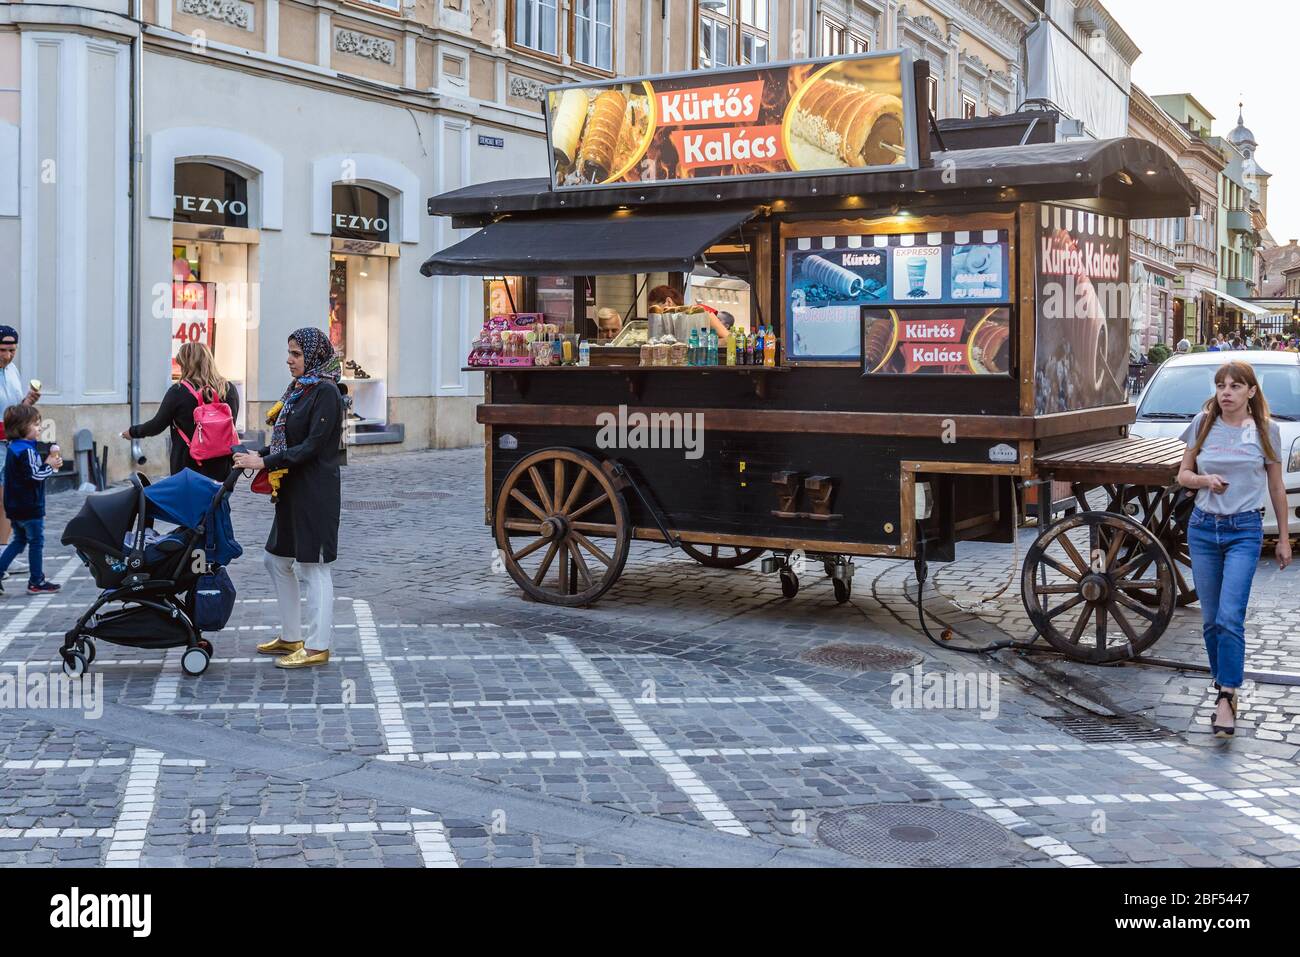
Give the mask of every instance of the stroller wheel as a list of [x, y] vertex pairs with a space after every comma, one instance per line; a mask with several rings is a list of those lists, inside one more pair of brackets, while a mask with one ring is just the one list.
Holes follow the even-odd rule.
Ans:
[[81, 652], [74, 650], [65, 650], [63, 654], [63, 671], [67, 676], [76, 678], [84, 675], [88, 667], [88, 663], [85, 657]]
[[187, 649], [182, 656], [181, 663], [183, 672], [190, 676], [199, 676], [207, 669], [210, 658], [209, 652], [202, 647], [197, 645]]
[[93, 663], [96, 657], [96, 645], [93, 640], [83, 636], [76, 639], [74, 643], [74, 648], [78, 652], [85, 658], [85, 662], [87, 666]]

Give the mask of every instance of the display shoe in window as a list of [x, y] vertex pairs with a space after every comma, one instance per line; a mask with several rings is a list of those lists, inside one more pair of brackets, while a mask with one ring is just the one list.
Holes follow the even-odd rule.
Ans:
[[353, 377], [357, 379], [368, 379], [372, 377], [353, 360], [348, 360], [345, 364], [345, 368], [349, 369], [352, 373]]

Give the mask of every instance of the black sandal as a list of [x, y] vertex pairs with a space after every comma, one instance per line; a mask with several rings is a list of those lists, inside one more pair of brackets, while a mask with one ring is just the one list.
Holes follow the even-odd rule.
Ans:
[[[1215, 702], [1215, 713], [1211, 720], [1212, 730], [1217, 738], [1232, 738], [1235, 730], [1235, 720], [1237, 714], [1236, 693], [1224, 690], [1220, 690]], [[1218, 702], [1222, 700], [1228, 700], [1234, 719], [1234, 727], [1221, 726], [1216, 723]]]

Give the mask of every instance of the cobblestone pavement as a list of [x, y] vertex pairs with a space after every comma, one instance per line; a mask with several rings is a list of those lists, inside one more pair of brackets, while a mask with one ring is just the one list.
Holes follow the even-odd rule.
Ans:
[[[1179, 865], [1292, 866], [1300, 864], [1300, 777], [1296, 687], [1258, 683], [1249, 689], [1239, 738], [1226, 748], [1203, 733], [1209, 701], [1205, 676], [1140, 666], [1091, 670], [1038, 655], [969, 656], [928, 644], [913, 627], [909, 562], [860, 561], [850, 602], [837, 605], [828, 579], [808, 573], [796, 598], [783, 599], [778, 580], [755, 569], [710, 571], [661, 545], [635, 543], [623, 578], [595, 607], [569, 610], [527, 602], [500, 567], [482, 519], [482, 452], [467, 450], [365, 458], [346, 469], [341, 556], [336, 566], [335, 657], [330, 667], [285, 673], [254, 652], [278, 628], [259, 549], [269, 523], [269, 502], [240, 488], [234, 499], [236, 529], [248, 552], [230, 568], [241, 600], [204, 676], [183, 678], [177, 654], [101, 644], [91, 673], [102, 677], [103, 714], [25, 707], [0, 710], [0, 864], [151, 866], [493, 866], [838, 865], [930, 862], [924, 842], [884, 841], [866, 861], [826, 846], [835, 812], [901, 805], [913, 812], [952, 811], [933, 827], [929, 851], [952, 850], [963, 863], [1008, 866]], [[70, 551], [51, 544], [46, 565], [66, 586], [57, 596], [0, 598], [0, 676], [54, 672], [61, 634], [93, 597], [95, 587]], [[1276, 571], [1260, 573], [1251, 608], [1251, 668], [1299, 673], [1295, 607]], [[965, 600], [996, 587], [1012, 559], [1009, 546], [972, 546], [936, 572], [942, 588]], [[960, 640], [1028, 633], [1015, 584], [975, 615], [947, 615]], [[1108, 710], [1147, 718], [1142, 739], [1084, 740], [1061, 729], [1061, 720]], [[804, 658], [835, 643], [895, 654], [886, 670], [848, 672]], [[1166, 658], [1200, 661], [1198, 611], [1183, 610], [1155, 652]], [[54, 543], [82, 498], [73, 493], [52, 498], [47, 540]], [[1002, 836], [976, 854], [963, 829], [976, 823]], [[985, 695], [956, 701], [929, 695], [939, 680]]]

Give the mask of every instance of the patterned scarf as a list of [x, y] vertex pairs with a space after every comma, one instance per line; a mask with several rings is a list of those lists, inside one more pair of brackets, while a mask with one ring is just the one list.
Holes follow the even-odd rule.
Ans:
[[297, 342], [303, 353], [305, 372], [290, 383], [273, 412], [278, 411], [275, 415], [270, 449], [272, 453], [283, 452], [287, 445], [285, 431], [289, 414], [295, 405], [313, 386], [324, 380], [338, 383], [341, 376], [341, 365], [327, 334], [315, 328], [305, 327], [293, 332], [289, 338]]

